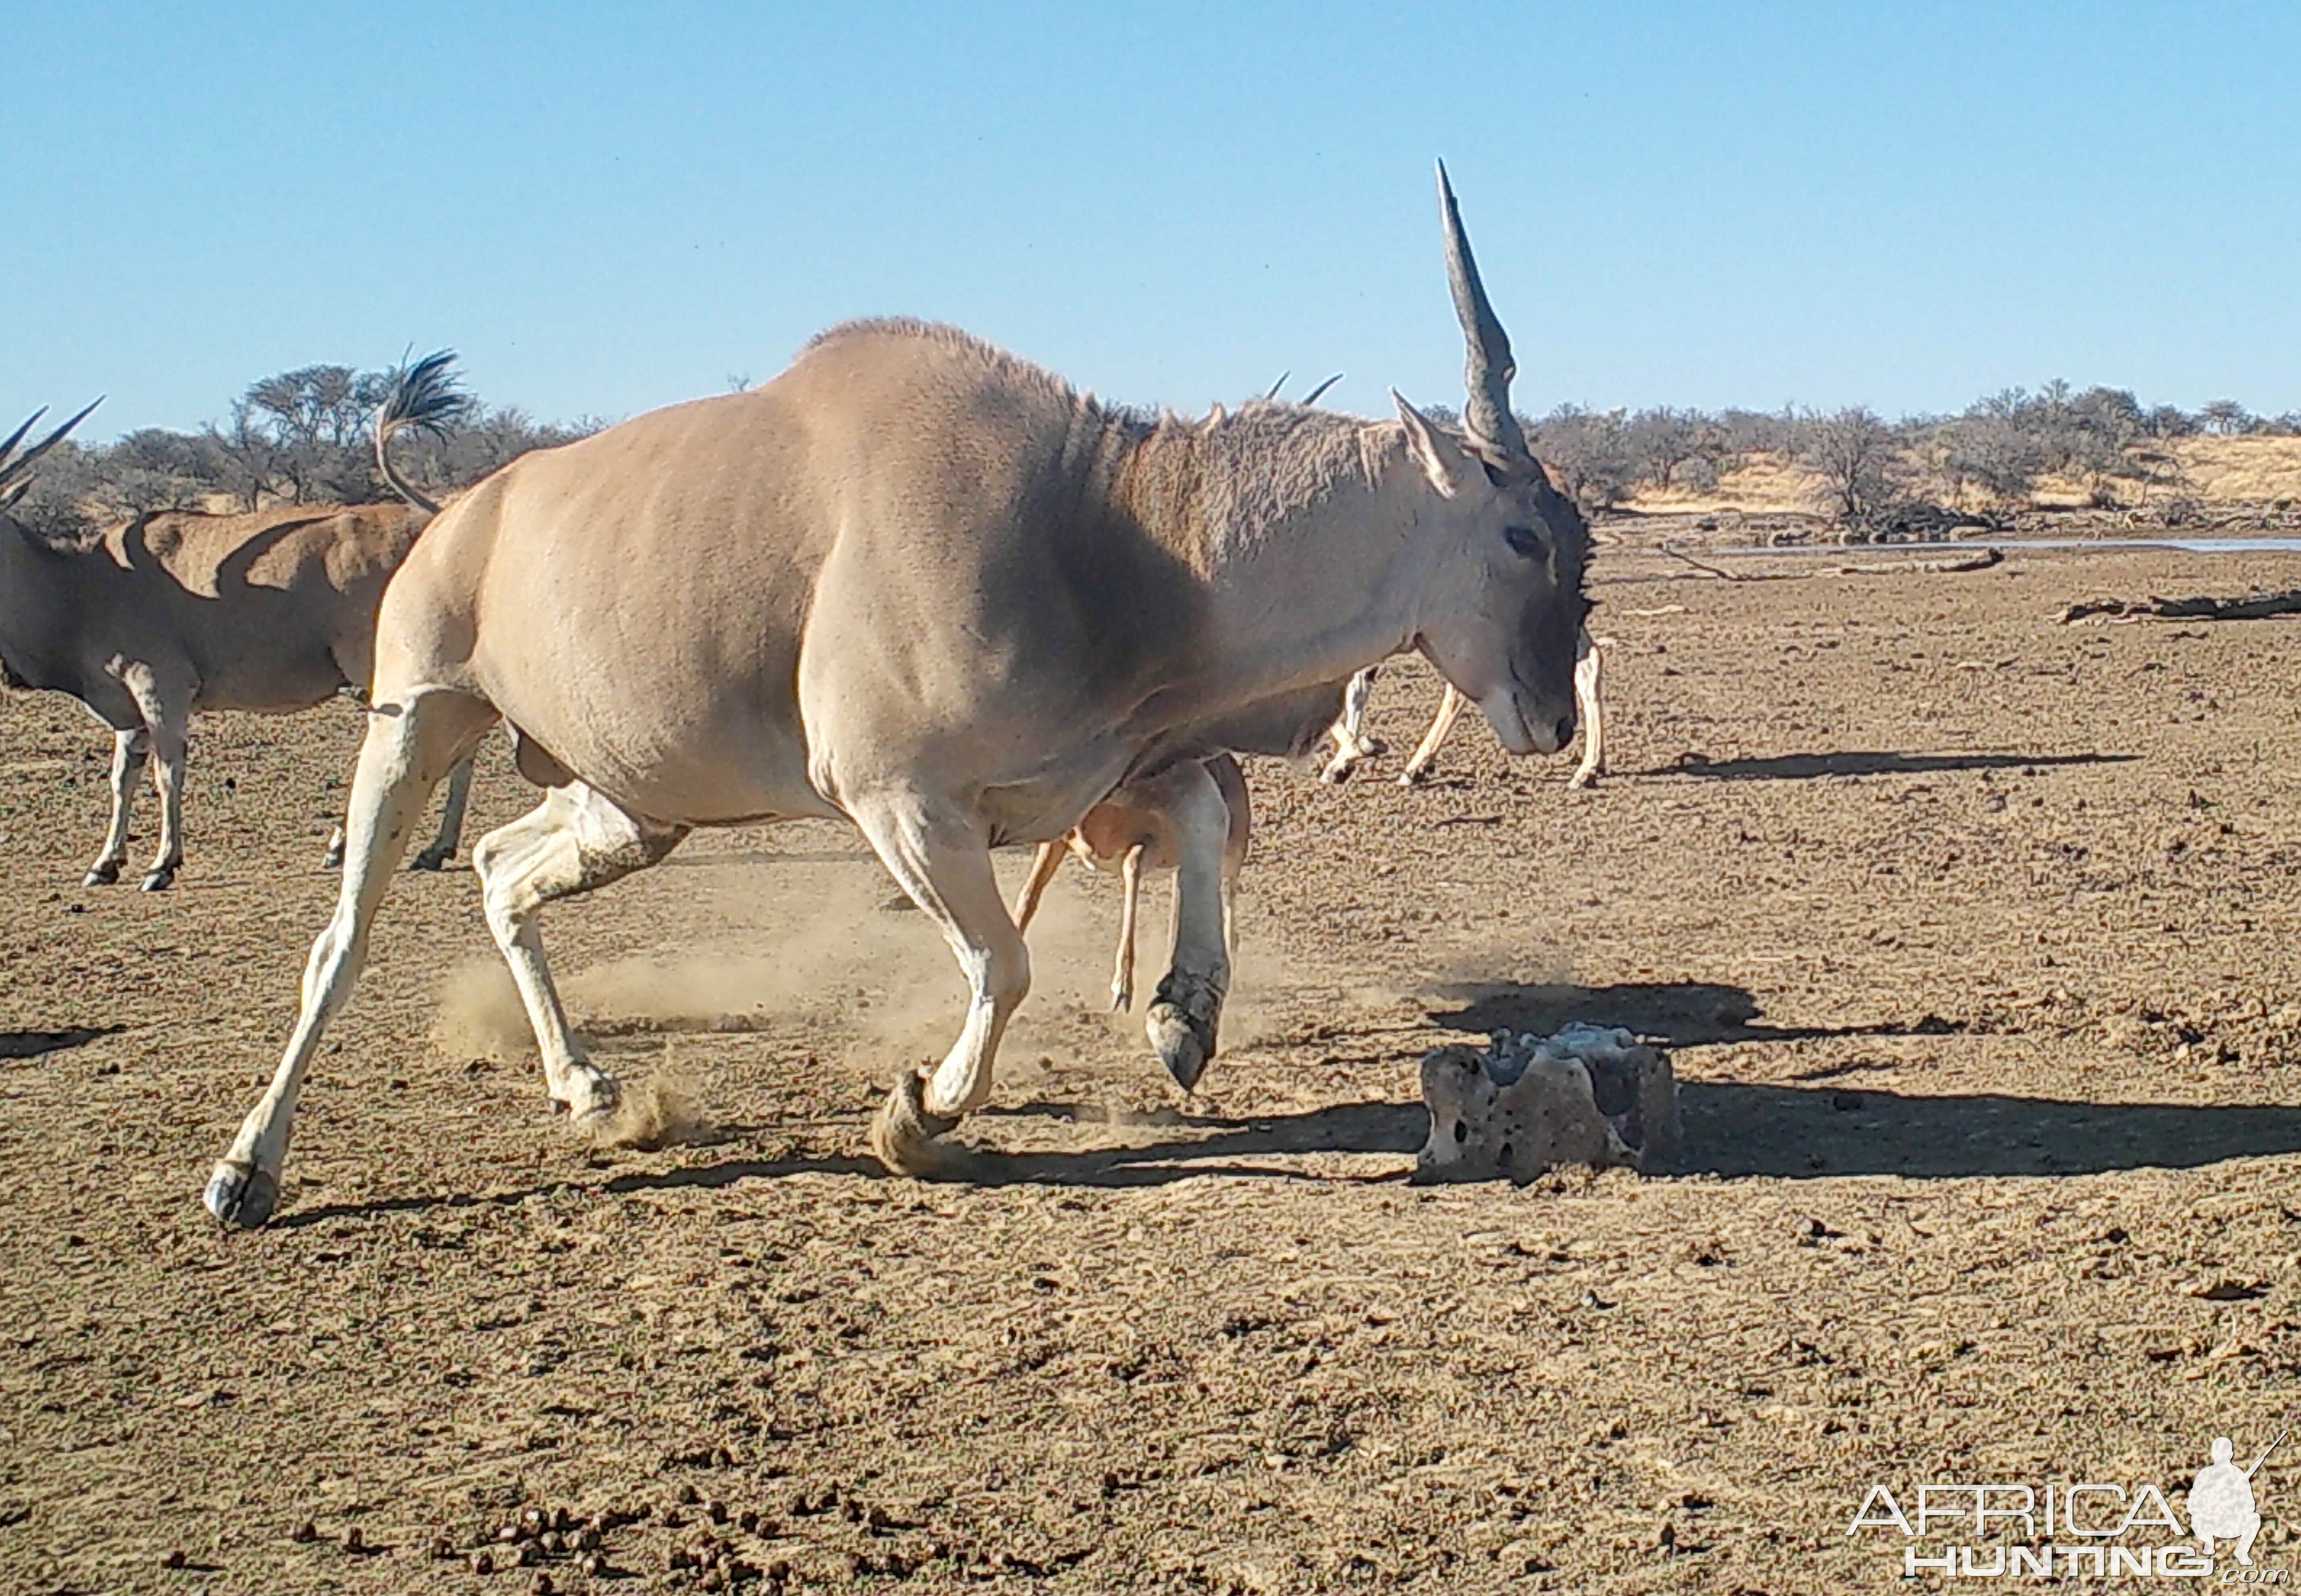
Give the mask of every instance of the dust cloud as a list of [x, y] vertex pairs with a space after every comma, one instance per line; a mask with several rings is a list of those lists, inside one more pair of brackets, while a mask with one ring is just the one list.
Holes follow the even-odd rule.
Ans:
[[[899, 1066], [938, 1059], [957, 1036], [964, 1014], [964, 986], [941, 936], [919, 912], [883, 907], [894, 889], [874, 860], [762, 854], [705, 860], [674, 888], [683, 898], [682, 923], [714, 925], [713, 945], [556, 970], [571, 1024], [589, 1038], [772, 1031], [818, 1032], [822, 1059], [879, 1081]], [[1020, 1082], [1052, 1068], [1138, 1073], [1151, 1063], [1142, 1032], [1143, 1014], [1167, 966], [1171, 876], [1148, 881], [1137, 947], [1134, 1012], [1112, 1013], [1108, 1001], [1118, 921], [1118, 882], [1067, 860], [1029, 931], [1033, 986], [1001, 1047], [1000, 1078]], [[451, 1057], [512, 1062], [534, 1057], [531, 1030], [506, 967], [490, 956], [468, 961], [445, 979], [431, 1033], [434, 1045]], [[1276, 947], [1257, 945], [1245, 913], [1222, 1033], [1226, 1052], [1249, 1047], [1266, 1032], [1288, 982], [1287, 965]], [[1028, 861], [1020, 853], [1000, 859], [1009, 898]]]

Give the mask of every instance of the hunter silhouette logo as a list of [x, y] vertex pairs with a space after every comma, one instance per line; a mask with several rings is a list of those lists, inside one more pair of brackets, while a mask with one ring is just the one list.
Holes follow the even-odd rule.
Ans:
[[2251, 1565], [2251, 1547], [2263, 1524], [2252, 1492], [2251, 1479], [2289, 1432], [2281, 1432], [2249, 1466], [2241, 1470], [2233, 1463], [2234, 1445], [2227, 1436], [2214, 1439], [2210, 1447], [2211, 1463], [2196, 1475], [2187, 1499], [2192, 1531], [2205, 1557], [2213, 1557], [2216, 1541], [2232, 1541], [2238, 1563]]
[[2238, 1465], [2234, 1442], [2224, 1435], [2209, 1441], [2209, 1463], [2195, 1474], [2184, 1502], [2146, 1479], [2124, 1483], [2053, 1477], [2034, 1481], [1936, 1479], [1902, 1484], [1873, 1483], [1847, 1527], [1848, 1537], [1881, 1533], [1899, 1536], [1904, 1577], [1931, 1574], [1961, 1580], [2063, 1576], [2205, 1579], [2215, 1575], [2217, 1549], [2234, 1552], [2237, 1567], [2225, 1573], [2222, 1583], [2287, 1583], [2286, 1570], [2255, 1568], [2252, 1550], [2263, 1522], [2255, 1493], [2255, 1478], [2291, 1433], [2280, 1431], [2247, 1466]]

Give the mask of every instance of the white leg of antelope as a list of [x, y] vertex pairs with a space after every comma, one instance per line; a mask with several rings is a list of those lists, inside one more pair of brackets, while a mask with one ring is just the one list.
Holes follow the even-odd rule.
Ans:
[[149, 732], [142, 725], [131, 730], [115, 730], [111, 773], [111, 814], [104, 848], [83, 879], [85, 886], [115, 883], [125, 862], [134, 792], [141, 780], [150, 746]]
[[1217, 1050], [1220, 1014], [1231, 973], [1224, 928], [1224, 867], [1230, 823], [1230, 810], [1214, 777], [1201, 765], [1173, 772], [1165, 812], [1176, 834], [1179, 861], [1175, 896], [1175, 939], [1169, 972], [1160, 982], [1145, 1023], [1154, 1050], [1179, 1085], [1190, 1091]]
[[1386, 743], [1363, 735], [1363, 726], [1372, 686], [1380, 667], [1369, 666], [1357, 673], [1346, 685], [1343, 713], [1329, 731], [1336, 746], [1335, 754], [1322, 772], [1321, 780], [1337, 784], [1349, 779], [1360, 761], [1386, 753]]
[[1030, 963], [1026, 947], [1000, 895], [985, 837], [973, 819], [916, 794], [899, 792], [850, 800], [847, 810], [903, 890], [944, 935], [968, 983], [969, 1005], [962, 1033], [931, 1075], [906, 1069], [871, 1127], [872, 1149], [892, 1173], [922, 1176], [945, 1175], [957, 1172], [950, 1147], [938, 1141], [992, 1090], [996, 1051], [1008, 1019], [1029, 990]]
[[1014, 918], [1018, 932], [1026, 931], [1036, 912], [1045, 889], [1058, 870], [1065, 849], [1064, 841], [1058, 840], [1041, 843], [1035, 855], [1031, 871], [1018, 894]]
[[181, 831], [181, 798], [188, 739], [188, 712], [172, 706], [152, 723], [153, 774], [161, 806], [161, 837], [154, 862], [140, 883], [140, 890], [163, 891], [172, 885], [182, 859]]
[[1132, 1007], [1136, 934], [1143, 846], [1138, 844], [1129, 848], [1122, 862], [1122, 915], [1111, 990], [1113, 1012], [1128, 1012]]
[[686, 828], [662, 824], [632, 815], [579, 781], [550, 790], [537, 809], [482, 838], [473, 855], [488, 923], [514, 979], [537, 1040], [549, 1099], [580, 1126], [599, 1124], [611, 1115], [621, 1099], [615, 1076], [593, 1065], [573, 1035], [550, 975], [536, 920], [540, 908], [550, 901], [596, 889], [662, 860], [686, 834]]
[[458, 852], [473, 777], [473, 761], [467, 757], [448, 776], [439, 827], [432, 842], [417, 855], [409, 866], [416, 870], [440, 871]]
[[276, 1204], [297, 1090], [329, 1021], [350, 996], [362, 966], [372, 919], [432, 787], [483, 731], [494, 712], [479, 700], [435, 689], [414, 694], [373, 711], [354, 779], [347, 815], [350, 846], [335, 913], [313, 946], [304, 975], [298, 1018], [274, 1077], [212, 1174], [203, 1197], [208, 1210], [227, 1225], [249, 1229], [265, 1223]]
[[1398, 780], [1401, 785], [1412, 786], [1423, 780], [1468, 700], [1449, 683], [1434, 721]]
[[1580, 637], [1574, 681], [1584, 739], [1584, 756], [1568, 785], [1578, 789], [1593, 785], [1604, 768], [1604, 747], [1602, 698], [1602, 649], [1585, 631]]

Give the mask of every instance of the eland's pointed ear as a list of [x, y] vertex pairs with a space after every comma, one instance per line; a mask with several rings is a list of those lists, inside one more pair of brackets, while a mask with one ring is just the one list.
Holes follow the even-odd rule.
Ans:
[[1452, 498], [1459, 492], [1470, 461], [1465, 453], [1393, 389], [1391, 392], [1403, 427], [1408, 453], [1426, 476], [1433, 489], [1442, 497]]

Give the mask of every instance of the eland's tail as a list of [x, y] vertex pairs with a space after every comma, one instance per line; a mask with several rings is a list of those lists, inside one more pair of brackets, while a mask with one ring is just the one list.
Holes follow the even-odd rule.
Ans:
[[467, 418], [475, 405], [451, 369], [456, 358], [454, 350], [439, 350], [419, 360], [406, 361], [397, 369], [375, 418], [374, 444], [379, 473], [395, 492], [428, 514], [436, 514], [439, 506], [401, 476], [389, 459], [388, 446], [401, 431], [413, 430], [443, 436], [448, 427]]

